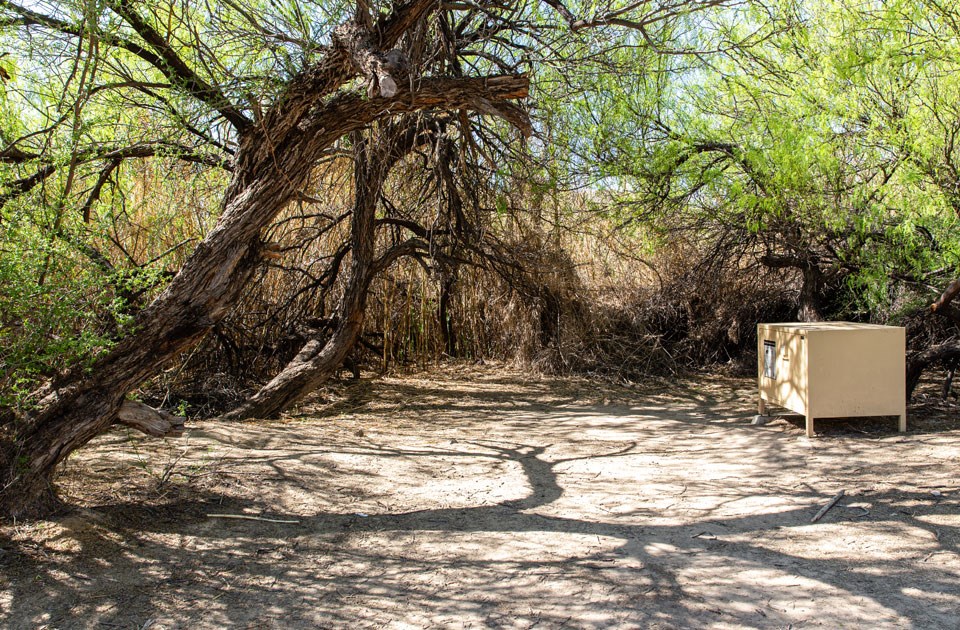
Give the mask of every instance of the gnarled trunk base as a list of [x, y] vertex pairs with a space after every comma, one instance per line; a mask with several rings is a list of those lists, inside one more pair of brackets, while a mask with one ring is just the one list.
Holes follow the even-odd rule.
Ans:
[[67, 507], [57, 497], [53, 483], [59, 466], [69, 454], [109, 428], [114, 423], [125, 425], [155, 437], [180, 436], [183, 430], [184, 419], [135, 401], [123, 401], [118, 404], [106, 395], [91, 391], [77, 397], [77, 404], [44, 422], [37, 422], [16, 440], [0, 443], [0, 478], [3, 484], [0, 488], [0, 515], [15, 518], [34, 518], [60, 512]]

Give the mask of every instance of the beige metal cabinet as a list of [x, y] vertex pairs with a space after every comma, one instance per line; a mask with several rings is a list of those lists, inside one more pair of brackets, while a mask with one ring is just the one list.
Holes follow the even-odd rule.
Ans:
[[899, 431], [906, 431], [905, 362], [905, 328], [843, 322], [823, 322], [819, 323], [783, 323], [758, 325], [759, 414], [764, 415], [767, 402], [806, 416], [806, 434], [813, 437], [813, 419], [866, 416], [899, 416]]

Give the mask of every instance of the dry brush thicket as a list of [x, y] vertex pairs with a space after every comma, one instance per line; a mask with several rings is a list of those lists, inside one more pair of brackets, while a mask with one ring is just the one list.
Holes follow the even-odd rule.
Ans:
[[[2, 220], [17, 231], [0, 248], [0, 275], [18, 288], [0, 294], [0, 341], [35, 335], [0, 354], [0, 515], [42, 514], [58, 506], [51, 479], [68, 454], [120, 421], [156, 436], [183, 426], [169, 411], [230, 419], [275, 417], [327, 382], [339, 369], [381, 371], [453, 359], [514, 361], [545, 371], [629, 380], [718, 364], [751, 371], [757, 321], [845, 317], [892, 322], [923, 310], [946, 318], [917, 317], [911, 337], [933, 344], [914, 355], [910, 374], [960, 357], [954, 334], [960, 315], [951, 302], [960, 291], [954, 272], [952, 232], [957, 177], [954, 115], [937, 118], [927, 144], [947, 131], [942, 157], [902, 144], [900, 111], [885, 112], [885, 91], [823, 93], [811, 106], [806, 61], [824, 57], [813, 43], [821, 31], [791, 8], [721, 6], [723, 1], [568, 6], [562, 2], [506, 3], [365, 2], [290, 13], [270, 2], [251, 12], [231, 4], [3, 2], [0, 11], [7, 40], [26, 49], [11, 65], [0, 54]], [[757, 112], [724, 80], [731, 76], [756, 79]], [[812, 126], [805, 110], [844, 112], [873, 98], [873, 115], [837, 113]], [[778, 57], [798, 56], [772, 76], [756, 70], [768, 53]], [[954, 75], [952, 63], [939, 60], [930, 75], [934, 88]], [[710, 57], [723, 51], [732, 66], [701, 67], [701, 42]], [[694, 77], [720, 82], [701, 93], [686, 89]], [[939, 90], [917, 92], [917, 103], [937, 104]], [[850, 37], [830, 33], [840, 59]], [[862, 299], [890, 282], [894, 285], [881, 300]], [[875, 17], [863, 14], [864, 33], [873, 33]], [[618, 42], [636, 42], [637, 51], [620, 50]], [[857, 80], [874, 88], [870, 72]]]
[[[716, 263], [701, 244], [679, 240], [657, 248], [645, 231], [622, 227], [584, 194], [569, 194], [546, 199], [518, 191], [505, 202], [492, 193], [474, 195], [470, 220], [482, 237], [474, 244], [436, 236], [433, 248], [399, 260], [376, 276], [371, 286], [363, 332], [340, 376], [348, 378], [360, 372], [423, 367], [448, 359], [513, 362], [546, 372], [590, 374], [616, 379], [635, 379], [710, 366], [752, 370], [756, 322], [796, 318], [798, 281], [788, 273], [733, 259]], [[335, 198], [297, 200], [268, 231], [272, 255], [232, 314], [212, 330], [200, 345], [143, 390], [149, 399], [168, 408], [185, 402], [190, 413], [209, 416], [229, 410], [288, 363], [311, 334], [329, 335], [336, 303], [344, 290], [349, 262], [349, 217], [353, 201], [349, 159], [334, 160], [316, 176], [327, 179], [325, 189], [341, 191]], [[422, 166], [414, 161], [392, 177], [380, 203], [389, 204], [392, 217], [436, 229], [451, 218], [442, 211], [443, 197], [413, 175]], [[377, 237], [380, 250], [403, 239], [401, 227], [382, 225]]]
[[[401, 368], [420, 368], [449, 359], [513, 362], [546, 372], [587, 374], [630, 380], [703, 368], [724, 369], [747, 375], [754, 369], [757, 322], [798, 319], [803, 280], [801, 271], [763, 265], [763, 250], [731, 245], [688, 229], [658, 236], [645, 226], [622, 224], [599, 195], [586, 193], [535, 194], [523, 180], [497, 191], [465, 176], [451, 191], [439, 179], [436, 149], [429, 147], [395, 167], [379, 200], [378, 251], [401, 243], [412, 229], [432, 230], [427, 248], [396, 261], [372, 279], [363, 332], [340, 376], [354, 377], [362, 370], [378, 372]], [[165, 408], [181, 408], [196, 416], [213, 416], [235, 407], [291, 360], [310, 335], [330, 336], [337, 302], [345, 289], [350, 261], [350, 218], [355, 197], [352, 160], [342, 151], [315, 172], [311, 188], [332, 191], [323, 200], [304, 196], [291, 204], [265, 233], [270, 255], [232, 313], [210, 331], [201, 344], [141, 389], [145, 399]], [[182, 169], [159, 174], [147, 167], [137, 174], [130, 213], [100, 245], [114, 255], [146, 260], [163, 254], [178, 269], [181, 244], [199, 238], [213, 221], [203, 183]], [[933, 347], [953, 339], [950, 322], [917, 311], [905, 319], [914, 349]], [[828, 317], [863, 317], [848, 308], [842, 282], [827, 288]], [[449, 208], [450, 194], [458, 195], [470, 239], [458, 232]], [[177, 221], [162, 219], [167, 195], [183, 199]]]

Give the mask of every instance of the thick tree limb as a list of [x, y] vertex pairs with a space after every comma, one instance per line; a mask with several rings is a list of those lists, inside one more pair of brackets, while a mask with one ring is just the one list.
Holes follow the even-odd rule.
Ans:
[[3, 185], [8, 189], [2, 194], [0, 194], [0, 209], [9, 201], [27, 193], [55, 172], [57, 168], [52, 165], [43, 165], [37, 172], [32, 175], [9, 182]]
[[184, 428], [185, 418], [173, 415], [168, 412], [156, 409], [140, 402], [125, 400], [118, 411], [116, 422], [155, 437], [178, 437], [182, 435]]
[[441, 230], [433, 229], [429, 229], [414, 221], [398, 217], [386, 217], [376, 220], [376, 225], [394, 226], [402, 228], [414, 234], [424, 240], [428, 241], [437, 236], [450, 234], [450, 231], [445, 229]]
[[397, 71], [400, 67], [394, 68], [388, 61], [387, 57], [373, 46], [369, 32], [358, 23], [348, 23], [335, 30], [333, 37], [335, 45], [343, 51], [354, 71], [368, 78], [368, 86], [367, 93], [369, 97], [381, 96], [387, 98], [394, 96], [397, 91], [397, 84], [402, 78]]
[[578, 22], [582, 22], [559, 0], [545, 0], [545, 3], [555, 9], [570, 26], [573, 30], [577, 30], [575, 26]]
[[141, 158], [166, 156], [193, 163], [219, 168], [230, 171], [231, 165], [229, 160], [217, 155], [196, 152], [193, 147], [176, 143], [162, 141], [160, 142], [143, 142], [123, 147], [111, 149], [103, 149], [91, 152], [81, 153], [80, 158], [86, 162], [102, 159], [107, 160]]
[[936, 312], [951, 303], [960, 293], [960, 279], [956, 279], [951, 281], [941, 295], [930, 307], [931, 311]]
[[[370, 30], [345, 28], [335, 40], [335, 44], [320, 61], [307, 68], [292, 80], [282, 99], [264, 116], [263, 128], [269, 130], [269, 137], [254, 139], [250, 142], [267, 142], [269, 147], [287, 142], [290, 134], [297, 134], [305, 117], [309, 115], [320, 99], [331, 94], [357, 74], [351, 50], [388, 50], [394, 47], [405, 32], [439, 5], [435, 0], [406, 0], [395, 5], [391, 13], [380, 18]], [[357, 38], [351, 41], [350, 36]]]
[[524, 110], [515, 104], [503, 101], [494, 103], [481, 96], [472, 102], [473, 107], [479, 111], [486, 114], [502, 118], [518, 129], [525, 138], [532, 134], [532, 128], [529, 118]]
[[934, 345], [909, 357], [907, 361], [906, 376], [906, 398], [910, 400], [924, 370], [931, 365], [940, 362], [954, 360], [960, 360], [960, 340], [953, 340]]
[[14, 142], [14, 144], [6, 147], [0, 151], [0, 162], [17, 164], [29, 161], [38, 158], [38, 154], [26, 152], [16, 147]]
[[[469, 78], [429, 78], [420, 80], [412, 93], [401, 84], [396, 98], [388, 99], [384, 98], [366, 99], [355, 93], [349, 93], [336, 97], [300, 127], [307, 134], [313, 132], [333, 140], [349, 132], [362, 128], [374, 120], [389, 115], [434, 109], [465, 109], [483, 111], [491, 104], [501, 105], [504, 101], [527, 98], [530, 78], [524, 74]], [[518, 114], [516, 118], [522, 130], [529, 129], [529, 118]]]
[[412, 238], [392, 247], [382, 254], [372, 263], [371, 268], [374, 274], [379, 273], [387, 269], [396, 261], [403, 257], [417, 254], [418, 252], [426, 254], [430, 251], [430, 244], [423, 240], [418, 238]]
[[816, 260], [810, 258], [793, 255], [768, 253], [761, 256], [758, 260], [766, 267], [778, 269], [792, 268], [799, 269], [809, 269], [816, 265]]

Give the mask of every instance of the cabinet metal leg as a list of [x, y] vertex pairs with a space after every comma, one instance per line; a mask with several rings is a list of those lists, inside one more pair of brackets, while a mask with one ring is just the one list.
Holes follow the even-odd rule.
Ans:
[[814, 437], [814, 420], [812, 416], [806, 415], [805, 421], [806, 433], [807, 437]]

